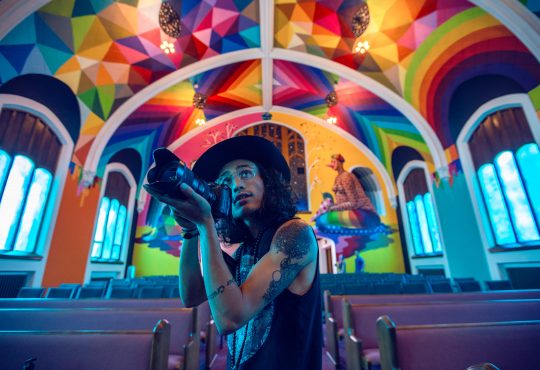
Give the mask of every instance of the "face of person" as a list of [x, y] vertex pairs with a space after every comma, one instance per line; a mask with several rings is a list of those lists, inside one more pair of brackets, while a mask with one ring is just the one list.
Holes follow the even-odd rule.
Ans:
[[339, 161], [337, 159], [333, 158], [332, 158], [328, 166], [329, 167], [333, 169], [333, 170], [337, 170], [338, 169]]
[[230, 187], [232, 191], [232, 215], [235, 219], [248, 217], [260, 209], [262, 205], [264, 193], [264, 184], [256, 164], [248, 160], [239, 159], [229, 162], [221, 169], [220, 174], [216, 182]]

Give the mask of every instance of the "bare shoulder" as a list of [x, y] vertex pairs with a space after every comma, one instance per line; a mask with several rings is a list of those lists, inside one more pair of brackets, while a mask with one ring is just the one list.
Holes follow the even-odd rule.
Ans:
[[286, 254], [290, 259], [311, 260], [316, 256], [317, 244], [313, 231], [310, 225], [299, 219], [293, 219], [284, 223], [277, 231], [272, 242], [272, 249], [274, 252]]

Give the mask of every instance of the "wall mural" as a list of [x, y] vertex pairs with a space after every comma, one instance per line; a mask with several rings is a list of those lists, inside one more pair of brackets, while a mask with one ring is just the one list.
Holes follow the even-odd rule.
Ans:
[[[327, 234], [336, 241], [338, 250], [347, 255], [347, 263], [354, 263], [354, 249], [360, 249], [366, 271], [389, 271], [404, 272], [404, 267], [398, 230], [396, 210], [392, 208], [382, 174], [359, 148], [358, 144], [343, 138], [337, 128], [329, 128], [325, 125], [280, 112], [270, 112], [272, 116], [271, 121], [264, 121], [261, 113], [255, 113], [200, 128], [188, 141], [179, 140], [169, 148], [190, 166], [208, 148], [215, 143], [236, 135], [249, 127], [263, 123], [280, 124], [297, 132], [303, 137], [305, 144], [305, 170], [307, 175], [308, 199], [308, 212], [297, 215], [314, 226], [323, 224], [342, 227], [358, 235], [343, 235]], [[324, 193], [331, 193], [336, 201], [332, 190], [337, 173], [326, 165], [338, 147], [350, 166], [371, 168], [375, 179], [380, 184], [384, 213], [378, 216], [373, 212], [368, 218], [368, 213], [358, 209], [330, 212], [320, 216], [318, 222], [313, 218], [323, 200]], [[171, 226], [172, 220], [167, 211], [156, 211], [147, 198], [145, 209], [140, 215], [136, 233], [137, 239], [134, 251], [134, 261], [140, 274], [156, 274], [164, 266], [171, 269], [177, 268], [179, 259], [170, 257], [178, 255], [181, 244], [178, 234], [178, 230]], [[360, 236], [358, 231], [365, 226], [369, 226], [368, 232]], [[368, 223], [362, 224], [359, 215], [363, 215], [366, 220], [372, 217]]]

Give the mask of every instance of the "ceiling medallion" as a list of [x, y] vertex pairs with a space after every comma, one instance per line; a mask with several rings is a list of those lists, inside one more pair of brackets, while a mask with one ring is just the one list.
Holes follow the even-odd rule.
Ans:
[[205, 108], [207, 101], [207, 96], [201, 93], [198, 92], [194, 94], [193, 99], [193, 105], [195, 108], [203, 110]]
[[360, 5], [360, 7], [353, 16], [351, 24], [353, 33], [356, 38], [360, 37], [366, 30], [369, 24], [370, 20], [370, 15], [368, 6], [366, 2], [365, 2]]
[[176, 38], [180, 37], [181, 25], [180, 18], [176, 12], [168, 1], [163, 1], [160, 8], [159, 13], [159, 23], [160, 27], [164, 33], [171, 37]]
[[326, 104], [329, 108], [334, 106], [338, 103], [338, 99], [337, 94], [335, 91], [331, 91], [325, 98], [325, 100]]

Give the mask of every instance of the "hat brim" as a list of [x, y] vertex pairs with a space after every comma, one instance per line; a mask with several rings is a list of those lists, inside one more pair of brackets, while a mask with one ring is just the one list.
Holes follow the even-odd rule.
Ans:
[[234, 160], [243, 159], [258, 163], [267, 169], [272, 168], [277, 170], [288, 183], [290, 180], [290, 170], [286, 161], [281, 153], [273, 143], [261, 137], [255, 136], [238, 136], [223, 141], [206, 150], [196, 162], [193, 168], [193, 172], [200, 178], [208, 182], [215, 181], [224, 165]]

